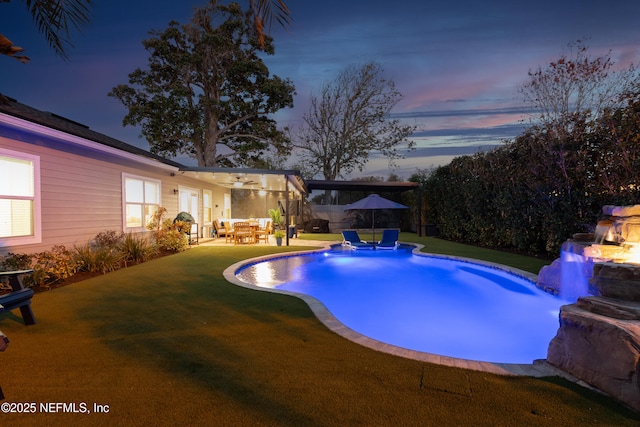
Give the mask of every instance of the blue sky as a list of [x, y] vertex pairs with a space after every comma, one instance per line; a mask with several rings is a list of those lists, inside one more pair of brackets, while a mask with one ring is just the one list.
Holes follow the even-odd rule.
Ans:
[[[492, 0], [485, 2], [473, 0], [397, 0], [393, 2], [370, 0], [326, 1], [288, 0], [294, 20], [290, 33], [274, 26], [276, 54], [264, 59], [272, 73], [292, 79], [296, 87], [295, 108], [278, 114], [280, 124], [295, 126], [307, 110], [309, 96], [350, 63], [379, 62], [404, 96], [393, 112], [419, 128], [413, 137], [419, 147], [398, 163], [397, 174], [406, 178], [417, 168], [426, 168], [446, 163], [454, 156], [488, 148], [522, 132], [526, 109], [517, 93], [517, 86], [526, 81], [528, 71], [546, 64], [567, 50], [568, 43], [588, 36], [591, 55], [606, 54], [610, 49], [615, 62], [622, 66], [640, 62], [640, 2], [636, 0], [541, 0], [534, 2], [519, 0]], [[127, 75], [137, 67], [145, 67], [148, 56], [141, 43], [151, 29], [164, 30], [172, 18], [184, 24], [192, 15], [193, 6], [202, 5], [202, 1], [133, 0], [94, 0], [93, 19], [84, 32], [72, 34], [73, 49], [69, 49], [70, 62], [64, 62], [51, 51], [26, 12], [22, 1], [0, 4], [0, 32], [26, 50], [32, 61], [26, 65], [6, 57], [1, 58], [1, 92], [35, 108], [55, 113], [85, 124], [95, 130], [148, 150], [148, 145], [138, 138], [139, 129], [120, 125], [126, 110], [118, 101], [105, 95], [113, 86], [128, 82]], [[388, 176], [389, 172], [386, 160], [371, 161], [364, 175]]]

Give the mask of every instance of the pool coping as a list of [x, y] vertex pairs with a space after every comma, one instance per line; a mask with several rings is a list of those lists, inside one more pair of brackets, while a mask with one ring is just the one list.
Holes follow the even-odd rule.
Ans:
[[[409, 359], [453, 367], [485, 372], [501, 375], [541, 377], [560, 376], [574, 382], [579, 382], [575, 377], [551, 365], [544, 359], [533, 360], [531, 364], [520, 364], [485, 362], [451, 357], [407, 349], [381, 342], [361, 334], [349, 328], [343, 324], [317, 299], [308, 295], [272, 288], [261, 287], [244, 282], [236, 277], [236, 273], [239, 269], [248, 265], [276, 258], [322, 252], [332, 248], [332, 244], [326, 244], [320, 248], [267, 255], [243, 260], [233, 264], [224, 270], [223, 275], [227, 281], [235, 285], [250, 289], [285, 295], [293, 296], [302, 300], [307, 304], [318, 319], [329, 329], [335, 333], [351, 341], [373, 350]], [[415, 247], [411, 252], [420, 256], [443, 258], [483, 265], [489, 267], [503, 270], [530, 280], [535, 283], [537, 275], [525, 271], [500, 264], [469, 258], [421, 252], [424, 245], [413, 243], [405, 243]]]

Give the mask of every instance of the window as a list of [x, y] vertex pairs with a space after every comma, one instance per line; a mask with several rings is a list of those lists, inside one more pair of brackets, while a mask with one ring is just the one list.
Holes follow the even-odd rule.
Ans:
[[40, 222], [40, 170], [39, 157], [0, 148], [0, 246], [41, 243]]
[[212, 211], [213, 207], [212, 196], [212, 192], [209, 190], [203, 190], [203, 223], [207, 224], [212, 222]]
[[128, 175], [123, 175], [124, 213], [124, 228], [144, 228], [151, 220], [153, 215], [160, 206], [160, 181]]

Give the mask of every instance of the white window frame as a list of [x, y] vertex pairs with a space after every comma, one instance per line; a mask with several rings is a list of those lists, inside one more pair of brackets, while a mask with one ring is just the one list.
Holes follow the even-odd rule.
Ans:
[[31, 200], [33, 208], [32, 216], [33, 234], [26, 236], [20, 236], [0, 237], [0, 247], [5, 247], [42, 243], [41, 207], [41, 193], [40, 158], [39, 156], [11, 150], [0, 148], [0, 154], [4, 157], [14, 158], [20, 160], [32, 161], [34, 173], [34, 192], [33, 196], [24, 197], [6, 196], [0, 194], [0, 198], [6, 199], [8, 198], [12, 199]]
[[[162, 182], [159, 180], [143, 176], [124, 173], [122, 175], [122, 227], [125, 232], [133, 232], [146, 231], [147, 221], [145, 217], [146, 206], [154, 206], [158, 209], [162, 204]], [[126, 179], [135, 179], [143, 182], [143, 193], [145, 188], [145, 183], [152, 183], [158, 185], [158, 203], [148, 203], [146, 194], [143, 195], [143, 200], [141, 203], [127, 202], [126, 185]], [[142, 207], [142, 226], [128, 227], [127, 224], [127, 204], [140, 204]]]

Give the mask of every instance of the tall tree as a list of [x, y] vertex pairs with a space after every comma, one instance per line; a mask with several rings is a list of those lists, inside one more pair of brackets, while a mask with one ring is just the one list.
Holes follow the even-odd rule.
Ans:
[[610, 52], [606, 55], [594, 58], [590, 55], [584, 39], [569, 44], [570, 53], [561, 55], [558, 60], [550, 62], [546, 68], [539, 67], [528, 72], [529, 80], [518, 88], [524, 100], [535, 108], [538, 113], [534, 120], [546, 126], [553, 125], [559, 129], [570, 130], [566, 127], [571, 123], [573, 115], [588, 113], [596, 119], [606, 108], [614, 108], [619, 106], [619, 94], [629, 91], [638, 74], [633, 64], [626, 69], [616, 70]]
[[303, 119], [304, 123], [297, 138], [291, 145], [300, 150], [301, 160], [317, 174], [321, 174], [327, 181], [342, 177], [356, 169], [363, 170], [372, 152], [379, 152], [391, 161], [402, 157], [398, 150], [403, 142], [409, 150], [416, 144], [406, 138], [416, 129], [390, 117], [391, 110], [402, 98], [393, 81], [384, 78], [381, 64], [371, 62], [360, 66], [350, 65], [338, 75], [336, 79], [324, 85], [319, 96], [312, 96], [310, 109]]
[[[72, 47], [70, 40], [70, 33], [73, 28], [79, 31], [90, 21], [90, 9], [93, 0], [23, 0], [39, 31], [44, 34], [50, 47], [64, 60], [68, 60], [67, 47]], [[6, 49], [0, 49], [0, 53], [11, 56], [23, 62], [28, 62], [29, 59], [21, 54], [22, 48], [15, 46], [5, 37], [0, 34], [0, 45], [5, 45]], [[0, 0], [1, 3], [8, 3], [12, 0]]]
[[[108, 95], [120, 100], [129, 110], [123, 121], [124, 125], [142, 125], [142, 134], [150, 143], [152, 152], [167, 156], [174, 156], [181, 152], [196, 159], [199, 166], [240, 166], [256, 160], [270, 144], [277, 145], [286, 139], [269, 115], [285, 107], [292, 107], [294, 87], [290, 80], [271, 75], [258, 54], [259, 45], [253, 25], [252, 11], [243, 12], [238, 4], [223, 5], [217, 0], [211, 0], [206, 6], [195, 10], [191, 23], [181, 26], [173, 20], [164, 32], [151, 31], [152, 38], [142, 42], [150, 54], [148, 70], [137, 69], [129, 75], [130, 86], [118, 85]], [[265, 36], [264, 52], [274, 54], [272, 38]]]

